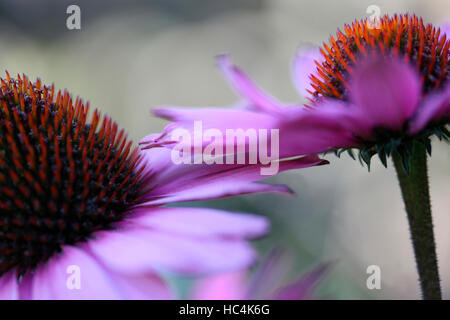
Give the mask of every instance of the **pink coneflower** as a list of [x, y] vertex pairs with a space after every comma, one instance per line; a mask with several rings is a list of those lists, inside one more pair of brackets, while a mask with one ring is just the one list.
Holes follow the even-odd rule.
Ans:
[[426, 165], [427, 152], [431, 154], [430, 137], [435, 136], [447, 140], [450, 136], [447, 126], [450, 120], [450, 72], [449, 53], [450, 43], [448, 33], [430, 24], [425, 25], [422, 19], [414, 15], [405, 14], [381, 17], [379, 28], [371, 28], [366, 21], [356, 21], [340, 30], [320, 50], [304, 49], [295, 57], [293, 65], [293, 76], [296, 87], [302, 95], [306, 95], [309, 101], [307, 105], [287, 105], [266, 94], [254, 84], [242, 70], [232, 64], [227, 56], [219, 57], [218, 64], [228, 80], [244, 101], [238, 109], [202, 109], [203, 116], [199, 111], [173, 108], [156, 110], [156, 114], [175, 122], [167, 130], [179, 127], [188, 128], [193, 119], [216, 125], [219, 129], [240, 126], [263, 128], [280, 128], [280, 156], [287, 157], [333, 151], [339, 155], [346, 150], [354, 158], [356, 150], [360, 161], [370, 166], [371, 157], [377, 154], [386, 167], [388, 158], [392, 156], [397, 170], [408, 215], [424, 298], [441, 298], [432, 225]]
[[166, 132], [179, 127], [191, 128], [193, 120], [202, 120], [205, 126], [223, 130], [230, 128], [280, 128], [280, 157], [288, 157], [325, 151], [357, 148], [361, 151], [360, 158], [368, 163], [372, 155], [378, 153], [385, 165], [385, 152], [389, 154], [396, 146], [411, 147], [410, 142], [418, 137], [429, 146], [428, 136], [434, 133], [441, 137], [449, 135], [444, 126], [448, 121], [450, 87], [448, 83], [448, 63], [450, 42], [444, 33], [430, 25], [425, 26], [421, 20], [415, 16], [404, 15], [391, 18], [386, 16], [381, 19], [380, 29], [369, 29], [364, 20], [345, 26], [345, 33], [339, 31], [336, 38], [331, 37], [330, 45], [324, 44], [324, 49], [302, 49], [295, 57], [292, 68], [294, 83], [299, 92], [310, 100], [309, 106], [285, 104], [268, 95], [258, 88], [242, 70], [232, 64], [228, 56], [218, 56], [218, 65], [231, 85], [243, 99], [238, 108], [226, 109], [211, 108], [191, 109], [170, 107], [155, 110], [155, 114], [175, 122], [167, 127]]
[[[246, 240], [264, 235], [269, 227], [266, 219], [252, 215], [202, 208], [172, 208], [159, 206], [172, 202], [215, 198], [238, 194], [267, 191], [289, 191], [286, 187], [252, 182], [259, 179], [259, 166], [213, 168], [206, 166], [173, 166], [165, 149], [154, 149], [144, 152], [132, 147], [132, 143], [109, 117], [102, 117], [95, 111], [90, 122], [87, 118], [89, 107], [79, 99], [73, 100], [67, 91], [54, 93], [54, 86], [44, 86], [39, 79], [34, 84], [25, 76], [11, 79], [7, 73], [7, 78], [1, 80], [0, 101], [0, 299], [165, 299], [173, 296], [160, 275], [162, 271], [202, 274], [245, 268], [252, 262], [255, 254]], [[295, 160], [285, 164], [283, 170], [305, 165]], [[309, 157], [310, 165], [322, 162], [316, 157]]]
[[[420, 141], [431, 152], [429, 137], [434, 134], [445, 139], [449, 136], [446, 126], [450, 119], [449, 52], [450, 42], [445, 34], [431, 25], [424, 26], [422, 20], [414, 16], [403, 15], [392, 18], [384, 17], [381, 21], [381, 29], [369, 29], [363, 21], [345, 27], [345, 33], [338, 31], [336, 38], [330, 38], [330, 45], [325, 44], [321, 52], [322, 56], [315, 61], [304, 55], [299, 55], [294, 62], [294, 79], [303, 85], [307, 76], [310, 80], [310, 86], [305, 87], [310, 96], [312, 112], [300, 111], [288, 125], [289, 128], [302, 127], [302, 122], [316, 122], [322, 133], [331, 135], [334, 140], [316, 149], [301, 143], [297, 145], [299, 152], [323, 151], [342, 148], [346, 150], [357, 147], [361, 159], [369, 165], [371, 156], [377, 153], [385, 166], [387, 157], [395, 151], [401, 156], [403, 165], [408, 169], [410, 155], [414, 141]], [[313, 63], [316, 69], [311, 73], [302, 73], [302, 70], [311, 71]], [[285, 130], [285, 134], [289, 135], [291, 130]]]

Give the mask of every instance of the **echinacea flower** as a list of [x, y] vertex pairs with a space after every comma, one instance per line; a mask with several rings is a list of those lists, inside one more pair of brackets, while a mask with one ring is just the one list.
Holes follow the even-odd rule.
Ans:
[[[338, 31], [336, 39], [332, 37], [329, 45], [324, 44], [324, 49], [320, 49], [323, 57], [314, 63], [316, 67], [312, 74], [302, 74], [302, 69], [311, 69], [311, 60], [303, 59], [294, 63], [297, 81], [303, 84], [306, 75], [310, 80], [310, 87], [305, 87], [310, 96], [312, 112], [304, 116], [300, 114], [287, 126], [291, 128], [302, 127], [302, 122], [315, 122], [323, 134], [330, 134], [334, 141], [329, 141], [329, 146], [321, 146], [315, 151], [326, 151], [326, 148], [348, 150], [352, 148], [359, 149], [361, 159], [369, 165], [371, 156], [377, 153], [386, 167], [386, 157], [396, 151], [402, 158], [404, 166], [408, 169], [409, 157], [414, 141], [420, 141], [431, 154], [430, 136], [435, 134], [441, 138], [448, 138], [449, 133], [446, 127], [450, 119], [449, 51], [450, 43], [447, 35], [431, 25], [424, 26], [422, 19], [407, 14], [402, 16], [384, 17], [381, 21], [380, 29], [369, 29], [363, 21], [345, 27], [345, 33]], [[301, 144], [297, 146], [300, 152], [305, 146]]]
[[[0, 99], [0, 299], [164, 299], [173, 297], [160, 272], [176, 272], [199, 275], [245, 268], [253, 262], [254, 252], [246, 240], [265, 235], [269, 222], [259, 216], [202, 208], [160, 207], [173, 202], [215, 198], [237, 194], [267, 191], [289, 191], [286, 187], [252, 182], [258, 179], [258, 166], [228, 168], [227, 172], [201, 167], [172, 165], [165, 149], [152, 149], [145, 152], [132, 147], [132, 143], [111, 119], [94, 111], [90, 122], [88, 118], [89, 104], [84, 104], [81, 99], [73, 100], [67, 91], [55, 93], [54, 86], [43, 85], [39, 79], [33, 84], [25, 75], [14, 80], [8, 75], [1, 80]], [[284, 169], [303, 165], [295, 161], [285, 164]], [[320, 163], [317, 157], [309, 157], [312, 162]]]
[[345, 26], [344, 32], [338, 31], [336, 38], [330, 37], [330, 45], [324, 44], [324, 49], [302, 49], [295, 57], [292, 70], [295, 86], [301, 95], [306, 95], [310, 102], [308, 106], [283, 103], [265, 93], [253, 83], [242, 70], [231, 64], [229, 56], [220, 56], [217, 63], [229, 82], [242, 98], [239, 108], [224, 109], [216, 108], [189, 109], [169, 107], [155, 110], [155, 114], [175, 122], [165, 129], [171, 131], [178, 127], [191, 128], [194, 120], [202, 120], [204, 125], [224, 130], [228, 128], [280, 128], [280, 157], [289, 157], [333, 150], [340, 152], [358, 147], [361, 159], [368, 163], [377, 152], [385, 165], [385, 158], [397, 148], [406, 161], [413, 140], [419, 140], [429, 146], [429, 136], [435, 134], [444, 138], [448, 136], [446, 125], [450, 119], [449, 50], [450, 42], [445, 33], [430, 25], [424, 25], [422, 19], [406, 14], [390, 18], [386, 16], [380, 20], [380, 29], [370, 29], [364, 20]]
[[408, 216], [423, 295], [425, 299], [440, 299], [441, 295], [432, 224], [426, 162], [427, 154], [431, 154], [431, 137], [448, 140], [450, 136], [448, 125], [450, 121], [450, 43], [448, 30], [425, 24], [422, 19], [414, 15], [405, 14], [381, 17], [377, 28], [373, 28], [366, 20], [356, 21], [340, 30], [319, 50], [305, 49], [295, 56], [292, 70], [295, 86], [309, 101], [308, 105], [283, 103], [265, 93], [252, 82], [244, 72], [232, 64], [227, 56], [218, 57], [219, 66], [232, 86], [242, 98], [241, 108], [227, 109], [210, 108], [198, 110], [175, 108], [156, 109], [156, 114], [174, 122], [166, 128], [167, 133], [178, 128], [189, 129], [193, 120], [202, 120], [205, 126], [211, 125], [219, 129], [240, 127], [279, 128], [279, 153], [281, 157], [291, 157], [333, 151], [339, 156], [345, 150], [353, 157], [356, 148], [360, 161], [370, 166], [371, 158], [377, 153], [383, 165], [387, 166], [387, 158], [392, 155], [399, 179]]
[[265, 257], [253, 272], [249, 275], [247, 271], [230, 272], [203, 278], [197, 281], [193, 288], [192, 299], [203, 300], [293, 300], [308, 300], [317, 298], [314, 292], [320, 282], [329, 271], [330, 265], [325, 263], [317, 266], [311, 270], [298, 276], [296, 280], [287, 283], [283, 280], [288, 272], [289, 266], [287, 256], [278, 250], [274, 250]]

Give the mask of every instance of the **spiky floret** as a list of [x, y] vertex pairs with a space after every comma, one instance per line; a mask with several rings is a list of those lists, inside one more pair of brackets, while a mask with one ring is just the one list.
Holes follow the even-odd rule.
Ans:
[[422, 77], [424, 94], [443, 85], [448, 81], [450, 74], [449, 53], [450, 43], [445, 34], [431, 24], [424, 25], [423, 20], [415, 15], [404, 14], [404, 15], [385, 16], [381, 17], [377, 28], [373, 28], [366, 20], [356, 21], [349, 25], [344, 25], [344, 32], [339, 29], [335, 37], [330, 37], [329, 44], [324, 43], [320, 50], [323, 57], [323, 62], [316, 62], [317, 68], [317, 73], [310, 76], [311, 84], [315, 91], [310, 91], [314, 98], [310, 100], [314, 103], [324, 97], [328, 97], [346, 100], [348, 96], [349, 85], [348, 80], [359, 60], [374, 52], [401, 58], [415, 66]]
[[[315, 74], [310, 75], [311, 85], [314, 90], [308, 92], [311, 94], [310, 103], [315, 105], [328, 98], [332, 98], [347, 101], [349, 96], [349, 80], [360, 61], [370, 55], [375, 54], [403, 59], [417, 69], [422, 81], [424, 95], [448, 85], [450, 77], [450, 64], [449, 60], [450, 42], [445, 33], [441, 33], [440, 29], [430, 24], [425, 25], [422, 19], [414, 15], [404, 14], [405, 15], [382, 16], [376, 29], [365, 20], [356, 21], [349, 25], [344, 25], [344, 31], [338, 30], [335, 37], [330, 37], [329, 44], [324, 43], [321, 52], [323, 57], [322, 62], [316, 61], [317, 69]], [[446, 123], [433, 123], [416, 136], [412, 137], [402, 132], [394, 132], [386, 128], [375, 128], [374, 137], [371, 141], [361, 140], [361, 147], [357, 150], [359, 160], [370, 168], [370, 162], [373, 155], [377, 154], [384, 166], [388, 164], [386, 158], [397, 152], [401, 157], [405, 170], [409, 171], [409, 157], [415, 142], [423, 143], [431, 155], [431, 147], [430, 136], [434, 135], [441, 139], [448, 140], [450, 136]], [[345, 148], [334, 151], [338, 156], [346, 150], [351, 157], [355, 158], [353, 150]]]
[[20, 275], [25, 273], [61, 250], [61, 246], [74, 244], [88, 240], [94, 231], [112, 228], [113, 224], [123, 218], [129, 207], [139, 202], [143, 194], [145, 175], [138, 149], [133, 149], [124, 132], [108, 117], [102, 117], [96, 109], [88, 122], [89, 104], [85, 104], [77, 97], [74, 102], [67, 91], [59, 92], [54, 97], [54, 86], [44, 86], [38, 78], [34, 84], [24, 75], [14, 80], [6, 73], [6, 79], [1, 79], [0, 96], [0, 275], [15, 267]]

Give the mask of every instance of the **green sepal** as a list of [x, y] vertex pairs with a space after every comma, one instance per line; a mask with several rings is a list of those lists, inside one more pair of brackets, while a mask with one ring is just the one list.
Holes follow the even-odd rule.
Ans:
[[375, 149], [378, 155], [380, 160], [385, 168], [387, 168], [387, 154], [384, 146], [377, 145], [376, 144]]

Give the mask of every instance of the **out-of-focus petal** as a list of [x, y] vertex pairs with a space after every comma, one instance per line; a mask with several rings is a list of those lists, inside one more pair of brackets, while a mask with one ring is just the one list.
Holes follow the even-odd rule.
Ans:
[[221, 70], [232, 87], [239, 95], [241, 97], [251, 103], [252, 106], [257, 110], [268, 113], [277, 114], [281, 112], [284, 107], [282, 103], [265, 93], [259, 88], [256, 85], [241, 69], [233, 65], [228, 55], [219, 55], [217, 58], [217, 64], [220, 70]]
[[196, 300], [242, 300], [251, 299], [247, 296], [246, 273], [238, 271], [240, 272], [231, 272], [209, 277], [199, 280], [194, 287], [192, 295], [190, 298]]
[[285, 255], [279, 250], [275, 248], [258, 266], [249, 278], [244, 271], [233, 272], [229, 272], [206, 278], [197, 281], [190, 298], [203, 300], [212, 299], [223, 299], [232, 300], [237, 299], [264, 300], [268, 299], [275, 300], [301, 300], [314, 298], [313, 291], [328, 272], [330, 268], [330, 263], [323, 264], [300, 276], [297, 281], [284, 286], [284, 279], [290, 269]]
[[249, 279], [247, 293], [249, 299], [254, 299], [258, 300], [263, 299], [272, 299], [275, 291], [280, 288], [286, 275], [287, 275], [290, 269], [289, 261], [290, 257], [285, 254], [280, 248], [274, 248], [263, 258], [262, 258], [260, 263], [256, 266], [254, 271]]
[[316, 74], [317, 67], [315, 61], [320, 61], [323, 59], [319, 50], [317, 47], [306, 47], [298, 49], [294, 57], [292, 64], [291, 74], [294, 85], [300, 96], [305, 97], [310, 96], [308, 90], [313, 92], [314, 90], [311, 85], [310, 74]]
[[166, 281], [154, 272], [149, 272], [147, 273], [126, 275], [117, 273], [113, 273], [114, 277], [114, 281], [116, 281], [118, 286], [124, 297], [123, 299], [134, 300], [166, 300], [174, 298], [174, 294], [167, 285]]
[[413, 118], [410, 124], [410, 133], [414, 134], [425, 128], [428, 124], [434, 121], [443, 120], [450, 120], [450, 85], [449, 85], [441, 91], [431, 95], [426, 98], [422, 103], [417, 112]]
[[[153, 114], [173, 122], [167, 126], [161, 134], [151, 134], [145, 137], [139, 142], [143, 149], [165, 146], [171, 148], [183, 142], [181, 137], [178, 136], [177, 131], [182, 130], [189, 134], [192, 139], [194, 134], [194, 129], [201, 130], [203, 133], [210, 129], [220, 132], [223, 138], [223, 147], [225, 148], [227, 144], [226, 137], [227, 130], [245, 130], [252, 129], [259, 133], [259, 130], [266, 130], [277, 129], [277, 117], [267, 114], [261, 113], [246, 109], [216, 108], [195, 108], [168, 107], [160, 109], [155, 109]], [[205, 138], [201, 141], [203, 148], [212, 142]], [[283, 153], [281, 149], [279, 153]]]
[[[31, 282], [31, 299], [43, 300], [52, 299], [86, 299], [90, 300], [97, 299], [143, 299], [166, 298], [168, 290], [163, 283], [150, 273], [146, 277], [142, 275], [133, 277], [122, 278], [119, 274], [111, 272], [102, 265], [102, 262], [96, 259], [81, 248], [66, 246], [63, 250], [62, 254], [51, 258], [47, 263], [41, 266], [32, 274], [27, 275], [25, 281]], [[140, 283], [140, 286], [134, 286], [135, 283]], [[116, 252], [116, 255], [120, 256], [120, 252]], [[147, 288], [141, 286], [145, 284]]]
[[401, 130], [406, 121], [415, 113], [420, 101], [421, 93], [421, 86], [420, 79], [416, 72], [407, 63], [389, 58], [375, 57], [369, 59], [356, 69], [350, 84], [350, 93], [352, 102], [362, 110], [367, 116], [367, 119], [371, 119], [374, 126], [381, 126], [388, 127], [394, 130]]
[[[90, 249], [107, 267], [120, 273], [129, 274], [139, 274], [148, 272], [152, 270], [158, 271], [175, 272], [194, 275], [237, 270], [247, 267], [254, 261], [255, 252], [245, 240], [232, 238], [211, 237], [206, 240], [201, 237], [196, 237], [180, 233], [170, 233], [147, 227], [138, 227], [132, 228], [130, 227], [110, 232], [100, 232], [94, 241], [89, 242]], [[176, 210], [183, 210], [183, 208], [172, 208]]]
[[301, 278], [295, 282], [279, 290], [274, 294], [273, 299], [278, 300], [303, 300], [312, 298], [311, 292], [315, 289], [317, 285], [323, 278], [330, 268], [330, 264], [324, 264], [318, 266], [308, 273], [301, 276]]
[[9, 271], [9, 272], [5, 274], [0, 277], [0, 300], [14, 300], [18, 299], [18, 287], [17, 276], [15, 272], [13, 271]]
[[132, 223], [145, 227], [162, 231], [196, 237], [217, 237], [243, 239], [255, 238], [267, 234], [269, 227], [269, 223], [265, 217], [250, 214], [240, 213], [232, 213], [220, 210], [212, 209], [190, 207], [182, 208], [161, 207], [152, 209], [141, 208], [135, 209], [129, 221]]
[[[114, 279], [110, 278], [104, 268], [101, 267], [98, 262], [81, 249], [74, 247], [65, 247], [64, 252], [61, 254], [53, 257], [46, 263], [42, 265], [31, 275], [32, 279], [31, 298], [39, 300], [42, 299], [119, 299], [122, 297], [119, 291], [115, 288]], [[77, 284], [70, 281], [76, 281], [79, 275], [81, 288], [77, 289]]]

